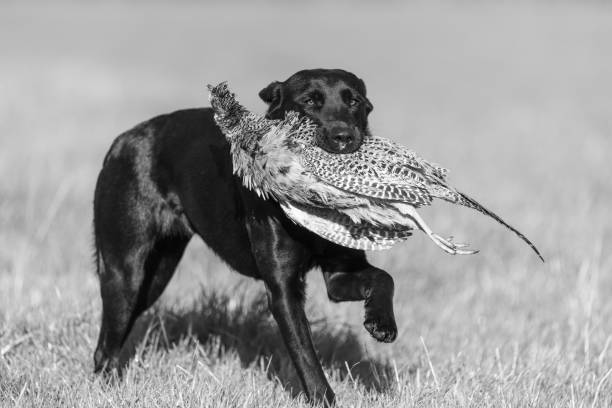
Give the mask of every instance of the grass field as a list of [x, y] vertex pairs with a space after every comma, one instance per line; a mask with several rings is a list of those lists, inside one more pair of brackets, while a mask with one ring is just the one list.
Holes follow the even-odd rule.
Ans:
[[450, 181], [498, 212], [536, 242], [548, 261], [543, 265], [515, 236], [479, 214], [441, 204], [423, 212], [436, 231], [470, 242], [482, 252], [472, 257], [447, 257], [421, 234], [389, 251], [370, 254], [373, 263], [390, 271], [396, 282], [395, 305], [400, 337], [394, 344], [377, 344], [362, 327], [363, 304], [330, 304], [319, 271], [309, 274], [307, 308], [317, 346], [341, 407], [607, 407], [612, 405], [612, 173], [609, 157], [612, 152], [612, 8], [602, 4], [531, 4], [401, 6], [399, 2], [372, 8], [365, 3], [311, 6], [268, 3], [208, 7], [195, 2], [167, 3], [118, 2], [107, 5], [20, 5], [7, 1], [0, 6], [0, 407], [305, 407], [293, 369], [262, 299], [262, 284], [231, 273], [198, 239], [192, 242], [169, 288], [154, 309], [139, 321], [123, 357], [134, 357], [123, 381], [105, 383], [91, 373], [101, 307], [92, 259], [92, 201], [95, 179], [108, 146], [118, 133], [157, 113], [206, 104], [205, 84], [228, 80], [248, 107], [263, 112], [256, 93], [270, 82], [307, 67], [344, 67], [365, 79], [375, 108], [370, 121], [374, 132], [397, 140], [452, 170]]

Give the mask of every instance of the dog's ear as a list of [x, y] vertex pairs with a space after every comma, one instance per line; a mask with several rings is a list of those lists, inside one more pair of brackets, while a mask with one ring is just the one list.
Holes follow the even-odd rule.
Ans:
[[358, 79], [358, 90], [365, 100], [365, 104], [366, 114], [368, 114], [373, 110], [373, 106], [372, 104], [367, 97], [367, 92], [365, 84], [363, 80], [362, 79]]
[[259, 92], [259, 97], [265, 102], [269, 105], [268, 110], [266, 116], [269, 117], [272, 113], [276, 111], [282, 106], [283, 98], [283, 84], [275, 80], [266, 87]]

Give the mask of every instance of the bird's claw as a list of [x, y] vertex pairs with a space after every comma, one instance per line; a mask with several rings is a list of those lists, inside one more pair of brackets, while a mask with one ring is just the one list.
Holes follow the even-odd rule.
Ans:
[[461, 243], [455, 243], [454, 240], [454, 236], [450, 236], [445, 240], [447, 241], [452, 245], [457, 248], [465, 248], [469, 246], [469, 244]]
[[447, 239], [443, 238], [437, 234], [433, 233], [432, 237], [435, 243], [439, 246], [445, 251], [451, 254], [456, 255], [468, 255], [475, 254], [479, 252], [478, 250], [474, 250], [462, 249], [467, 248], [470, 244], [460, 243], [454, 243], [452, 236]]

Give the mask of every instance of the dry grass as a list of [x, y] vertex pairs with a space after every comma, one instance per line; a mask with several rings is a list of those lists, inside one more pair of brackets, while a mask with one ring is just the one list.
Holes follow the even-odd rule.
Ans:
[[101, 6], [24, 6], [0, 4], [0, 381], [0, 406], [52, 407], [305, 406], [301, 397], [290, 396], [296, 380], [275, 328], [261, 301], [261, 284], [234, 275], [195, 239], [172, 282], [156, 309], [140, 320], [124, 356], [134, 358], [123, 381], [106, 384], [92, 374], [92, 355], [98, 330], [100, 303], [91, 257], [91, 203], [95, 178], [103, 156], [115, 134], [156, 113], [205, 104], [204, 83], [228, 79], [249, 108], [262, 110], [255, 94], [272, 79], [282, 79], [302, 67], [346, 67], [366, 79], [373, 102], [372, 130], [396, 139], [454, 170], [450, 179], [514, 223], [539, 245], [548, 262], [542, 265], [516, 238], [482, 216], [441, 205], [425, 213], [438, 232], [454, 233], [483, 251], [478, 256], [458, 258], [445, 255], [420, 235], [390, 251], [372, 254], [373, 263], [387, 269], [396, 278], [396, 310], [400, 335], [393, 345], [378, 344], [361, 328], [362, 304], [329, 304], [318, 271], [309, 275], [308, 310], [319, 351], [341, 406], [383, 407], [526, 406], [606, 407], [612, 405], [612, 338], [611, 173], [608, 157], [612, 149], [612, 10], [604, 5], [399, 6], [371, 9], [367, 5], [317, 6], [253, 5], [217, 6], [117, 3]]

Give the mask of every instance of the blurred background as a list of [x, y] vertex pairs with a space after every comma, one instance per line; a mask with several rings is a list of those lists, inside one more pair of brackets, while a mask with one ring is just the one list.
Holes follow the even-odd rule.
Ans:
[[[401, 338], [392, 345], [376, 344], [361, 327], [362, 304], [329, 304], [319, 272], [309, 275], [308, 312], [317, 333], [348, 332], [355, 340], [346, 347], [361, 350], [346, 359], [393, 363], [398, 396], [403, 387], [419, 391], [432, 387], [426, 398], [440, 402], [477, 392], [484, 406], [499, 397], [518, 404], [537, 395], [549, 402], [596, 401], [612, 389], [602, 379], [611, 365], [610, 346], [612, 203], [612, 9], [606, 2], [342, 2], [336, 3], [266, 2], [204, 3], [191, 1], [39, 2], [6, 1], [0, 4], [0, 346], [2, 350], [0, 376], [10, 380], [2, 395], [14, 402], [22, 388], [43, 402], [52, 388], [57, 398], [69, 398], [55, 386], [59, 378], [72, 385], [89, 378], [79, 395], [86, 395], [98, 386], [90, 373], [101, 308], [93, 264], [92, 203], [95, 180], [108, 146], [119, 133], [150, 117], [178, 109], [207, 105], [206, 84], [227, 80], [247, 107], [259, 113], [266, 109], [256, 94], [272, 80], [282, 80], [304, 68], [345, 68], [365, 80], [374, 109], [369, 119], [373, 133], [393, 139], [451, 169], [450, 182], [494, 210], [534, 241], [548, 261], [544, 265], [513, 235], [481, 215], [441, 204], [423, 212], [436, 231], [471, 243], [482, 252], [474, 257], [449, 257], [420, 235], [390, 251], [371, 253], [372, 263], [388, 270], [396, 280], [396, 312]], [[162, 310], [188, 310], [203, 291], [225, 299], [227, 309], [261, 293], [261, 284], [238, 277], [195, 238], [159, 306]], [[70, 344], [70, 359], [48, 345]], [[439, 383], [453, 385], [456, 378], [468, 379], [448, 394]], [[505, 365], [514, 366], [514, 377], [497, 375]], [[343, 363], [330, 343], [331, 366]], [[274, 352], [252, 352], [252, 361]], [[430, 371], [429, 356], [438, 368], [438, 377]], [[120, 406], [121, 395], [108, 394]], [[430, 356], [424, 355], [423, 340], [429, 346]], [[342, 391], [344, 376], [334, 386]]]

